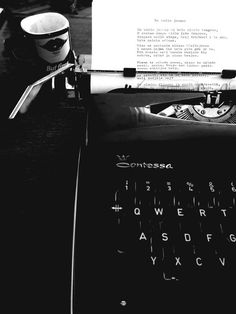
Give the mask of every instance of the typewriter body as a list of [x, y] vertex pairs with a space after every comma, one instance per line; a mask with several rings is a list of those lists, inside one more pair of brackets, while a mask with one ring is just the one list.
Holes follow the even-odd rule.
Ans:
[[234, 146], [236, 142], [235, 110], [236, 100], [234, 91], [197, 92], [153, 90], [122, 88], [103, 94], [91, 94], [85, 99], [87, 119], [84, 143], [79, 158], [78, 183], [74, 232], [72, 280], [72, 313], [151, 313], [175, 311], [185, 313], [194, 311], [209, 312], [215, 307], [227, 313], [234, 302], [233, 289], [236, 273], [236, 170]]

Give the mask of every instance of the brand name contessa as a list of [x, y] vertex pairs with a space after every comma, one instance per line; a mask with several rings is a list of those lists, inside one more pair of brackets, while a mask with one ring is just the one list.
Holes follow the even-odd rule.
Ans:
[[117, 163], [116, 162], [116, 166], [120, 168], [142, 168], [159, 169], [174, 169], [171, 163], [158, 163], [140, 162], [133, 162], [121, 161]]

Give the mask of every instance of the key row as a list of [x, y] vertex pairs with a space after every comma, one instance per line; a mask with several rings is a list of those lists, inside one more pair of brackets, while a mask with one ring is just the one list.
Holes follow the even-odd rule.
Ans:
[[151, 179], [123, 179], [119, 181], [116, 188], [123, 192], [156, 192], [162, 191], [160, 192], [193, 192], [202, 191], [212, 193], [225, 192], [229, 192], [236, 193], [236, 179], [224, 179], [226, 180], [218, 179], [213, 179], [205, 180], [207, 179], [202, 180], [198, 179], [192, 180], [188, 179], [184, 180], [167, 178], [168, 179], [160, 178], [156, 177]]

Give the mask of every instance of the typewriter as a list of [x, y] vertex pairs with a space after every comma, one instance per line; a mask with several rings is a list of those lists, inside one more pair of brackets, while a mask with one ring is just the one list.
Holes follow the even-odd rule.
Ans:
[[73, 244], [72, 287], [72, 313], [169, 313], [173, 311], [189, 313], [194, 311], [209, 312], [216, 308], [220, 311], [229, 312], [234, 304], [234, 287], [236, 275], [236, 166], [235, 161], [236, 125], [236, 99], [234, 91], [197, 92], [142, 90], [125, 88], [113, 90], [104, 94], [94, 94], [87, 97], [85, 106], [87, 115], [85, 136], [79, 158]]

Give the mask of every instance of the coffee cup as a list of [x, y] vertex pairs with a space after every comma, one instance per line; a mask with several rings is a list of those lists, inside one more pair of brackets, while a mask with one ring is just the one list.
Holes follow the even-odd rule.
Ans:
[[67, 62], [71, 51], [70, 25], [68, 19], [63, 15], [59, 13], [55, 12], [46, 12], [42, 13], [33, 15], [26, 17], [21, 20], [21, 27], [26, 37], [31, 40], [34, 46], [35, 51], [35, 55], [45, 68], [47, 73], [56, 70]]

